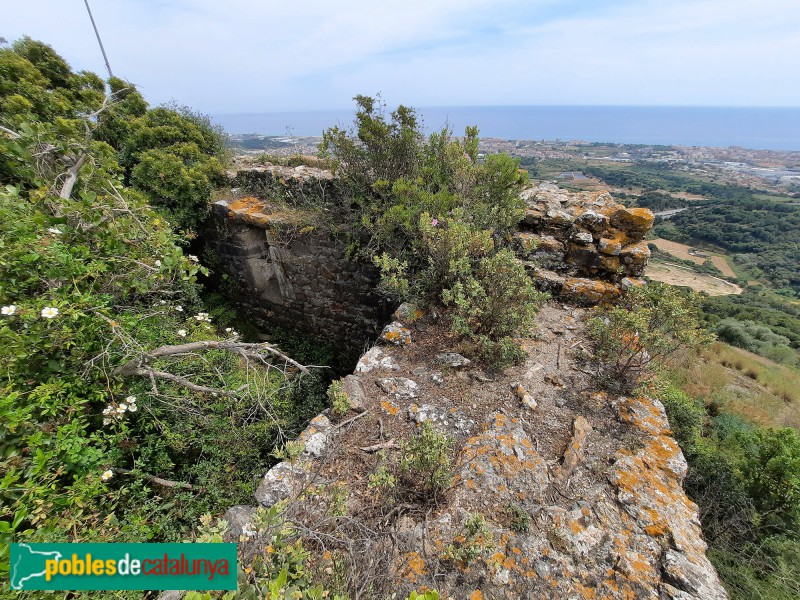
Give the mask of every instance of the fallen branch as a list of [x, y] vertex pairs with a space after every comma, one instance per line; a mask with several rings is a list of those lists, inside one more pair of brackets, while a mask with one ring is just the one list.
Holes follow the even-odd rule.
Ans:
[[116, 467], [112, 469], [113, 472], [121, 474], [137, 476], [156, 484], [164, 487], [190, 490], [203, 491], [204, 488], [196, 487], [191, 484], [183, 482], [178, 482], [161, 478], [156, 476], [127, 469]]
[[13, 139], [20, 139], [22, 136], [14, 131], [5, 127], [1, 126], [0, 127], [0, 131], [8, 135]]
[[360, 447], [359, 449], [365, 452], [370, 453], [374, 453], [386, 449], [401, 449], [395, 442], [394, 438], [393, 438], [385, 442], [380, 443], [365, 447]]

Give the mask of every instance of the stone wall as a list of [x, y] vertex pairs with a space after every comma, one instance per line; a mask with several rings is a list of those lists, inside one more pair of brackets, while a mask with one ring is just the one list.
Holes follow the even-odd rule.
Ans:
[[[378, 275], [371, 266], [346, 260], [344, 244], [329, 233], [342, 200], [337, 196], [332, 172], [312, 166], [249, 165], [228, 174], [234, 191], [231, 198], [214, 203], [212, 225], [206, 236], [207, 247], [213, 252], [215, 268], [233, 278], [241, 291], [238, 300], [272, 322], [358, 347], [375, 338], [390, 310], [375, 292]], [[527, 211], [514, 240], [517, 254], [541, 288], [578, 304], [593, 304], [614, 299], [627, 287], [639, 284], [650, 254], [644, 237], [654, 222], [648, 209], [627, 208], [616, 202], [608, 192], [570, 192], [547, 183], [523, 191]]]
[[377, 272], [368, 265], [348, 260], [345, 255], [345, 244], [333, 236], [327, 227], [305, 223], [303, 211], [285, 208], [278, 210], [267, 202], [251, 197], [217, 201], [213, 206], [211, 223], [204, 240], [215, 268], [232, 279], [237, 301], [251, 309], [253, 315], [287, 328], [308, 333], [319, 339], [342, 344], [348, 349], [360, 350], [367, 340], [374, 339], [383, 326], [390, 311], [385, 302], [376, 294]]
[[626, 207], [616, 202], [608, 192], [569, 192], [549, 182], [525, 190], [522, 195], [526, 203], [526, 214], [515, 237], [516, 250], [519, 257], [525, 260], [540, 286], [551, 292], [582, 303], [591, 304], [612, 299], [632, 285], [639, 285], [651, 253], [644, 238], [653, 225], [654, 217], [648, 209]]

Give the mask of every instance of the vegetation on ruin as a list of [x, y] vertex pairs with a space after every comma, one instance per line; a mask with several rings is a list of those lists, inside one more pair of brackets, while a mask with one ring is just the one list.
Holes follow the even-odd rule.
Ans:
[[415, 111], [402, 105], [387, 116], [380, 98], [358, 96], [355, 126], [351, 129], [333, 128], [324, 133], [320, 156], [333, 162], [344, 201], [351, 211], [350, 247], [353, 254], [375, 261], [382, 274], [381, 291], [396, 301], [410, 300], [428, 309], [443, 309], [451, 320], [452, 330], [464, 338], [466, 350], [482, 358], [493, 367], [501, 368], [517, 362], [524, 354], [513, 339], [527, 330], [543, 297], [509, 249], [511, 233], [523, 215], [523, 202], [518, 194], [528, 179], [515, 160], [506, 155], [493, 155], [483, 162], [477, 160], [478, 128], [468, 126], [462, 139], [455, 139], [447, 127], [424, 139]]

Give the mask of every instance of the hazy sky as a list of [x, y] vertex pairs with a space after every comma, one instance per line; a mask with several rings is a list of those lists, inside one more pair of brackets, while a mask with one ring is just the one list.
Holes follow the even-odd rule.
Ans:
[[[382, 93], [389, 102], [416, 106], [562, 104], [766, 106], [800, 106], [800, 11], [796, 0], [339, 0], [258, 1], [254, 0], [89, 0], [115, 74], [137, 84], [153, 105], [175, 99], [209, 114], [350, 108], [352, 95]], [[11, 41], [25, 34], [52, 44], [75, 68], [104, 73], [104, 65], [82, 0], [0, 0], [0, 35]]]

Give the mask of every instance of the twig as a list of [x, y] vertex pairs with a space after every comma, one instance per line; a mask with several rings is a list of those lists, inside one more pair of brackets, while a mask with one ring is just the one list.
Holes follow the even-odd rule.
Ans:
[[20, 139], [22, 136], [14, 131], [5, 127], [1, 126], [0, 127], [0, 131], [1, 131], [12, 137], [12, 139]]
[[369, 411], [365, 411], [332, 427], [329, 431], [333, 431], [342, 428], [363, 417], [371, 413]]

